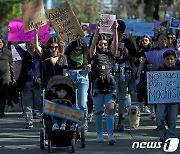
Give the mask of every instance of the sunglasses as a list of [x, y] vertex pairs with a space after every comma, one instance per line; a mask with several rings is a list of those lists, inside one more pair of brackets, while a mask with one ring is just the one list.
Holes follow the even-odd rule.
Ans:
[[141, 41], [145, 42], [148, 42], [148, 39], [144, 39]]
[[108, 43], [100, 43], [99, 46], [104, 46], [102, 45], [107, 46], [108, 46]]
[[167, 37], [167, 39], [173, 39], [173, 37]]
[[75, 49], [74, 51], [77, 53], [82, 52], [82, 49]]
[[164, 38], [159, 39], [162, 41], [165, 40], [166, 41], [168, 39]]
[[52, 50], [56, 49], [55, 50], [59, 49], [59, 46], [50, 46], [50, 49]]

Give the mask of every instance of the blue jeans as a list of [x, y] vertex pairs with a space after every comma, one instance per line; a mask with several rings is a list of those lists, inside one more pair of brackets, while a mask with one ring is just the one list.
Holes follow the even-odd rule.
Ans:
[[[113, 95], [111, 93], [109, 94], [98, 94], [97, 96], [93, 97], [93, 101], [95, 109], [96, 124], [96, 128], [97, 134], [98, 134], [102, 135], [103, 133], [102, 115], [102, 112], [103, 114], [106, 108], [107, 108], [110, 103], [115, 103], [115, 99]], [[105, 113], [107, 124], [107, 128], [108, 134], [113, 134], [114, 126], [114, 118], [115, 110], [116, 110], [114, 107], [114, 113], [113, 115], [109, 115]]]
[[116, 73], [115, 78], [117, 85], [117, 92], [118, 106], [118, 112], [119, 114], [123, 114], [124, 112], [125, 106], [125, 102], [126, 88], [127, 90], [129, 80], [122, 81], [120, 80], [121, 76], [120, 73]]
[[167, 114], [168, 118], [168, 122], [167, 123], [169, 131], [168, 137], [175, 137], [176, 135], [176, 125], [178, 110], [178, 104], [176, 103], [163, 103], [161, 104], [157, 104], [156, 111], [156, 118], [157, 120], [158, 130], [160, 134], [160, 136], [162, 136], [166, 134], [165, 121], [165, 117]]
[[80, 109], [84, 110], [85, 114], [85, 119], [87, 119], [88, 115], [88, 109], [87, 105], [88, 91], [87, 93], [89, 86], [89, 80], [88, 73], [85, 71], [75, 71], [77, 72], [69, 70], [68, 75], [69, 73], [69, 76], [74, 82], [77, 88], [77, 92], [76, 96], [77, 100], [77, 104]]
[[22, 103], [24, 112], [24, 116], [27, 123], [30, 124], [28, 123], [33, 123], [33, 111], [32, 113], [33, 107], [33, 103], [37, 109], [38, 109], [41, 114], [42, 110], [42, 106], [41, 93], [40, 89], [35, 86], [34, 86], [33, 82], [26, 82], [21, 92], [22, 94]]

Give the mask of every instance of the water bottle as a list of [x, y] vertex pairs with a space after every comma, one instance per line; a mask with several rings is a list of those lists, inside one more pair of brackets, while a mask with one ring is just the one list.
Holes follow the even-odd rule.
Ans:
[[127, 86], [125, 98], [125, 102], [126, 108], [130, 107], [131, 105], [131, 95], [128, 89], [128, 88]]

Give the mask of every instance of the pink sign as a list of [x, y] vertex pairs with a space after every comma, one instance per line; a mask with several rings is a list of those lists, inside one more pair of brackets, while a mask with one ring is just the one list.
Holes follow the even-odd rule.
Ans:
[[[8, 35], [8, 41], [15, 42], [21, 42], [34, 41], [34, 30], [29, 32], [25, 33], [23, 29], [23, 20], [21, 19], [14, 19], [16, 20], [11, 20], [8, 26], [9, 30]], [[40, 28], [38, 34], [38, 40], [42, 42], [47, 42], [49, 38], [49, 27], [50, 23], [47, 22], [47, 24], [41, 27]]]

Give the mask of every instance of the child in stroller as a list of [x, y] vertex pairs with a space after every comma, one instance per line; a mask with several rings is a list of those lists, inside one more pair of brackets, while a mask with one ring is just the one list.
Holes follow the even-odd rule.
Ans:
[[52, 152], [52, 147], [64, 147], [69, 146], [73, 147], [71, 152], [75, 152], [75, 144], [77, 140], [81, 140], [81, 147], [84, 148], [85, 146], [85, 130], [83, 126], [84, 120], [84, 112], [76, 107], [77, 102], [76, 95], [76, 88], [72, 79], [68, 77], [59, 75], [55, 75], [50, 78], [49, 79], [46, 85], [45, 91], [43, 93], [43, 117], [42, 122], [44, 127], [41, 129], [40, 134], [40, 145], [41, 149], [45, 149], [45, 141], [48, 140], [48, 152]]
[[[67, 96], [68, 92], [68, 90], [66, 85], [63, 85], [56, 87], [56, 90], [57, 98], [60, 98], [56, 100], [56, 99], [51, 100], [54, 102], [58, 102], [56, 103], [61, 104], [68, 106], [72, 106], [72, 103], [71, 102], [66, 100], [67, 101], [62, 100]], [[67, 120], [63, 119], [61, 120], [61, 124], [60, 129], [57, 121], [57, 118], [53, 116], [51, 117], [52, 119], [52, 124], [53, 122], [52, 131], [54, 131], [59, 129], [61, 130], [65, 130], [66, 128], [66, 124]]]

